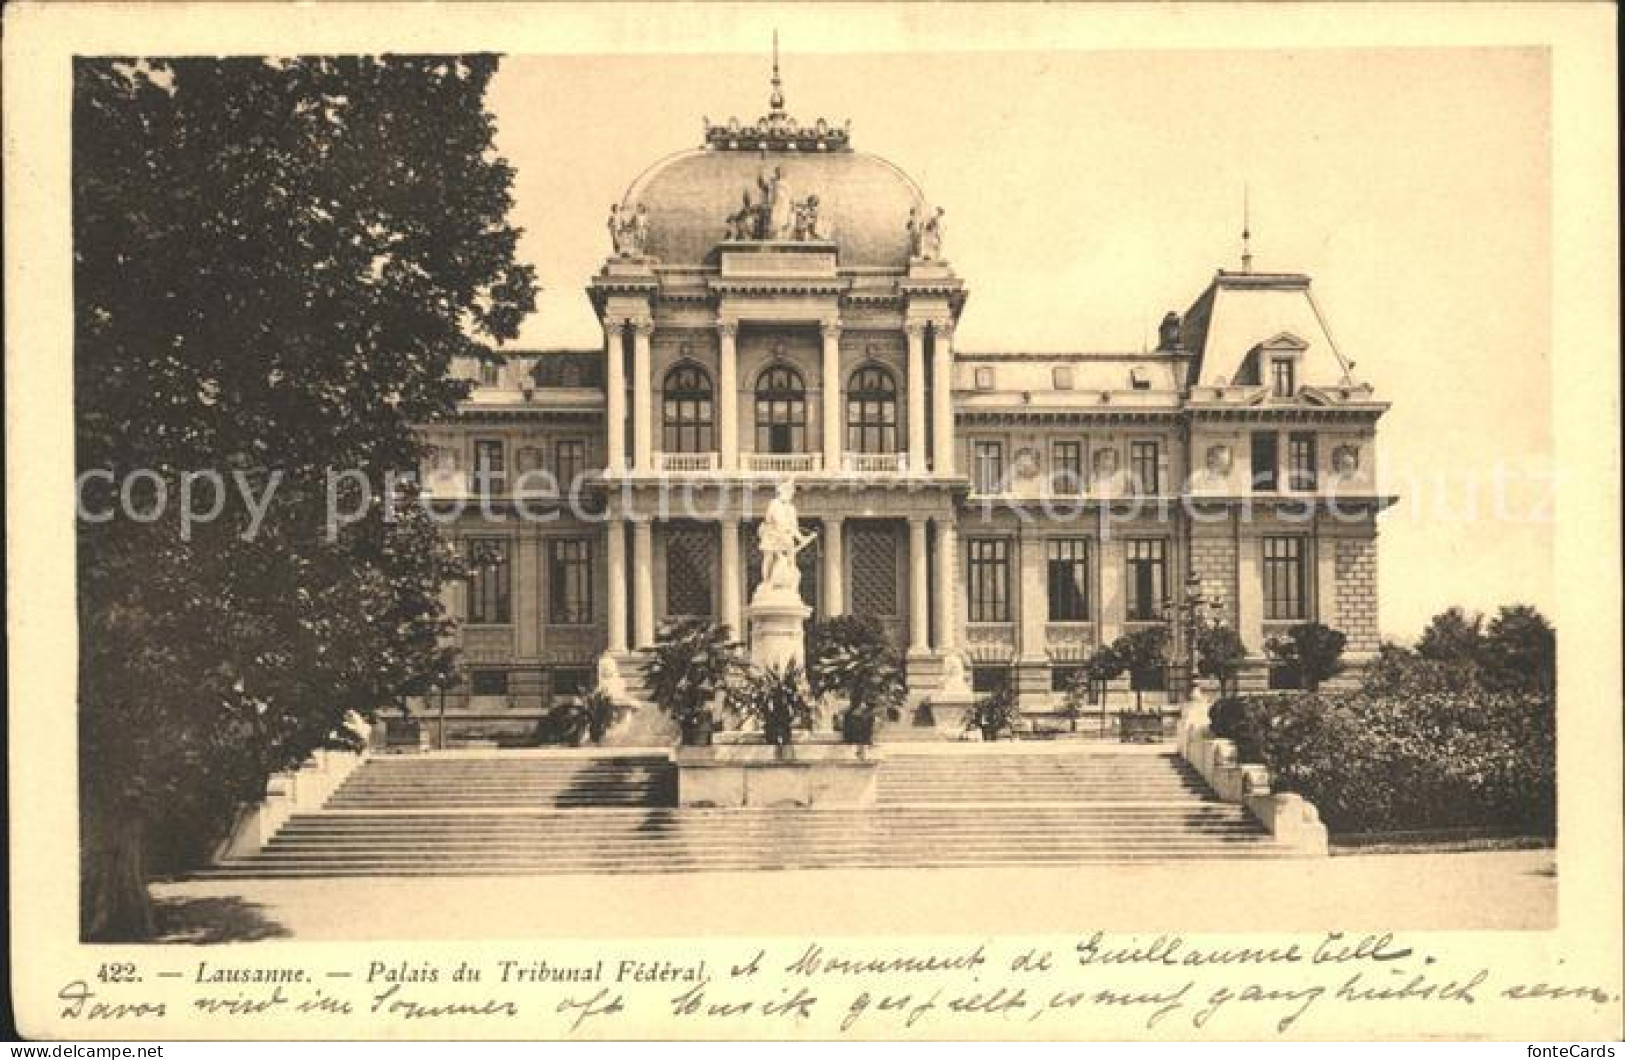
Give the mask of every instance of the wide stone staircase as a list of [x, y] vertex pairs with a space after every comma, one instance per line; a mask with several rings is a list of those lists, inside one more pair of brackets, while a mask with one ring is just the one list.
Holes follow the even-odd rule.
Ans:
[[965, 745], [894, 745], [880, 767], [877, 804], [871, 808], [674, 809], [676, 771], [662, 752], [472, 752], [373, 757], [356, 770], [319, 812], [297, 814], [256, 854], [223, 862], [200, 875], [274, 877], [601, 874], [764, 869], [952, 867], [1284, 856], [1286, 852], [1242, 808], [1218, 802], [1176, 754], [1159, 748]]

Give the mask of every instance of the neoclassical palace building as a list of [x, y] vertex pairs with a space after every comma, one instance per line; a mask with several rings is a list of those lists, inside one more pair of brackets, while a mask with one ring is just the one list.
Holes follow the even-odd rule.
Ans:
[[741, 631], [759, 567], [753, 527], [781, 479], [795, 480], [797, 508], [817, 541], [802, 553], [802, 593], [819, 617], [851, 613], [877, 618], [905, 654], [910, 694], [928, 700], [951, 671], [968, 670], [978, 688], [1012, 680], [1024, 710], [1045, 711], [1094, 648], [1145, 625], [1168, 624], [1182, 651], [1181, 604], [1192, 593], [1239, 632], [1253, 661], [1246, 680], [1264, 681], [1264, 642], [1298, 622], [1318, 620], [1345, 632], [1352, 661], [1377, 649], [1376, 516], [1389, 503], [1374, 483], [1374, 429], [1386, 406], [1336, 347], [1305, 275], [1221, 270], [1183, 313], [1164, 317], [1154, 351], [1113, 353], [979, 353], [955, 345], [969, 289], [950, 264], [942, 212], [904, 171], [855, 147], [849, 125], [797, 122], [786, 111], [776, 69], [768, 114], [753, 123], [708, 123], [702, 145], [654, 163], [631, 183], [609, 217], [611, 253], [586, 290], [604, 328], [601, 349], [510, 352], [501, 362], [459, 365], [474, 387], [456, 419], [422, 428], [430, 452], [421, 480], [436, 507], [462, 513], [445, 524], [470, 566], [466, 583], [447, 590], [468, 677], [438, 703], [455, 738], [524, 729], [556, 698], [592, 686], [605, 659], [635, 688], [637, 655], [666, 618], [701, 615]]

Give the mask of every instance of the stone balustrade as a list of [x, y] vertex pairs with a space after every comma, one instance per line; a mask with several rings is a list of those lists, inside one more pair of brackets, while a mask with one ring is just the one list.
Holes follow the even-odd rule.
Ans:
[[1209, 704], [1201, 699], [1186, 705], [1182, 712], [1177, 737], [1179, 753], [1203, 778], [1222, 801], [1242, 805], [1284, 846], [1300, 857], [1329, 857], [1329, 835], [1314, 805], [1295, 793], [1273, 793], [1267, 768], [1258, 764], [1241, 763], [1234, 741], [1213, 737], [1209, 723]]
[[750, 453], [744, 455], [746, 470], [753, 473], [788, 474], [814, 473], [820, 471], [822, 466], [822, 453]]
[[681, 453], [668, 452], [657, 453], [656, 466], [660, 471], [678, 473], [705, 473], [717, 471], [719, 467], [719, 454], [715, 452]]

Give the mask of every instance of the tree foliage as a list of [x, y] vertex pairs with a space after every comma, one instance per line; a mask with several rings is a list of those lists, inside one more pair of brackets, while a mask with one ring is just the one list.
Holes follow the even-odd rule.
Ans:
[[1272, 637], [1266, 644], [1266, 651], [1283, 667], [1296, 677], [1303, 687], [1312, 692], [1317, 691], [1323, 682], [1342, 671], [1341, 657], [1346, 643], [1346, 634], [1318, 622], [1306, 622], [1293, 625], [1284, 637]]
[[1157, 687], [1164, 676], [1168, 660], [1169, 636], [1167, 628], [1159, 625], [1136, 630], [1121, 636], [1112, 644], [1112, 651], [1130, 676], [1132, 687], [1136, 695], [1136, 708], [1142, 707], [1143, 691]]
[[902, 659], [879, 622], [870, 616], [845, 615], [829, 618], [816, 623], [808, 633], [810, 663], [807, 676], [814, 696], [835, 696], [845, 701], [846, 711], [861, 716], [880, 716], [899, 709], [906, 700], [906, 686]]
[[[454, 57], [76, 62], [73, 118], [76, 456], [78, 468], [111, 476], [83, 496], [85, 511], [114, 517], [78, 523], [83, 933], [91, 939], [145, 938], [154, 928], [143, 885], [148, 866], [190, 858], [227, 826], [236, 803], [261, 796], [267, 778], [342, 734], [348, 711], [364, 717], [451, 677], [439, 587], [460, 572], [419, 506], [378, 500], [386, 476], [411, 472], [421, 455], [411, 425], [446, 417], [467, 388], [448, 376], [453, 356], [491, 356], [490, 342], [511, 338], [536, 297], [533, 272], [513, 259], [519, 232], [506, 222], [513, 171], [493, 154], [493, 122], [482, 105], [495, 57]], [[184, 528], [175, 510], [186, 474], [208, 469], [229, 486], [218, 518]], [[166, 516], [143, 522], [117, 512], [117, 485], [135, 470], [154, 474], [131, 495], [139, 512], [167, 500]], [[355, 521], [329, 534], [329, 470], [358, 472], [336, 496]], [[257, 528], [238, 492], [272, 499]], [[212, 507], [207, 485], [193, 507]]]
[[742, 645], [735, 641], [727, 627], [704, 620], [691, 618], [664, 622], [657, 632], [656, 639], [643, 665], [649, 693], [655, 703], [681, 725], [691, 725], [704, 718], [712, 716], [712, 709], [718, 697], [747, 666]]
[[1239, 634], [1233, 628], [1218, 622], [1203, 625], [1197, 635], [1197, 667], [1199, 675], [1218, 681], [1220, 698], [1232, 694], [1237, 667], [1247, 658], [1247, 650]]

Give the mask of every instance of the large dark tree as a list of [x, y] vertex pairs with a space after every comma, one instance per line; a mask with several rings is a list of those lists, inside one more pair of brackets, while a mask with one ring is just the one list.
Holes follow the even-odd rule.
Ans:
[[[535, 302], [534, 272], [514, 260], [518, 232], [507, 221], [513, 172], [493, 151], [493, 120], [483, 107], [494, 56], [266, 60], [80, 61], [75, 68], [74, 150], [77, 466], [119, 482], [148, 469], [165, 483], [167, 508], [150, 523], [128, 517], [113, 487], [91, 479], [78, 523], [83, 934], [91, 940], [142, 939], [154, 930], [145, 885], [150, 866], [193, 858], [228, 827], [237, 804], [260, 796], [268, 777], [335, 739], [350, 710], [366, 717], [449, 676], [439, 587], [456, 565], [442, 560], [433, 525], [415, 505], [363, 504], [358, 480], [346, 478], [337, 505], [360, 516], [331, 533], [329, 484], [342, 472], [360, 472], [380, 498], [387, 475], [414, 469], [421, 452], [410, 426], [447, 416], [466, 389], [447, 373], [453, 356], [490, 356], [490, 342], [511, 338]], [[186, 473], [209, 470], [226, 477], [229, 492], [219, 517], [184, 528], [175, 508]], [[127, 494], [138, 514], [153, 511], [160, 493], [151, 477]], [[239, 489], [261, 498], [274, 483], [270, 506], [257, 528]], [[191, 507], [213, 509], [211, 485], [196, 483]]]

